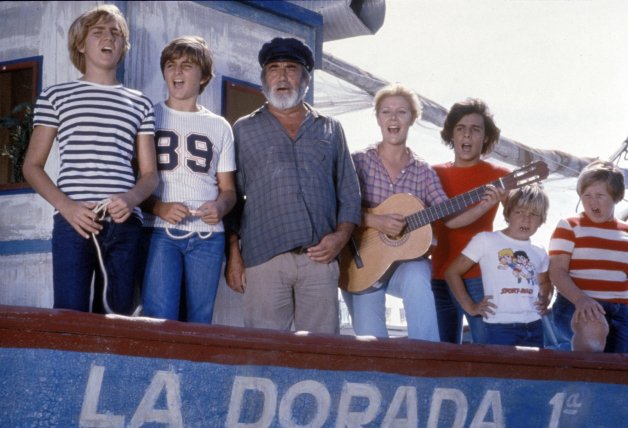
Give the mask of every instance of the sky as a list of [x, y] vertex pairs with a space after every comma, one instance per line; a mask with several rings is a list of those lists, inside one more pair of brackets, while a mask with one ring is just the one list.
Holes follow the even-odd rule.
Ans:
[[417, 92], [448, 109], [454, 103], [469, 97], [481, 98], [489, 105], [503, 136], [536, 148], [562, 150], [578, 156], [608, 158], [617, 150], [628, 134], [628, 1], [618, 0], [387, 0], [385, 22], [377, 34], [324, 43], [324, 51], [366, 70], [386, 80], [406, 84]]
[[[361, 68], [387, 81], [404, 83], [421, 95], [449, 109], [453, 103], [469, 97], [481, 98], [488, 104], [504, 136], [534, 148], [561, 150], [577, 156], [607, 159], [617, 150], [628, 134], [628, 0], [387, 0], [385, 22], [377, 34], [324, 43], [325, 52]], [[582, 209], [575, 191], [576, 179], [553, 175], [544, 183], [551, 202], [547, 220], [532, 240], [546, 246], [558, 219], [573, 215]], [[379, 141], [381, 134], [371, 109], [336, 115], [343, 125], [351, 152]], [[453, 160], [452, 152], [440, 142], [438, 127], [420, 121], [408, 135], [408, 146], [431, 164]], [[317, 91], [332, 81], [322, 76], [317, 83]], [[622, 202], [616, 211], [618, 215], [628, 209], [628, 202]], [[498, 214], [496, 228], [506, 227]], [[628, 168], [628, 160], [619, 164]]]

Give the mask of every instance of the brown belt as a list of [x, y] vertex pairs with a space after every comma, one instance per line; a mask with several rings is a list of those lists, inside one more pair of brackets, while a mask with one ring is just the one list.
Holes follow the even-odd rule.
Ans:
[[309, 248], [305, 247], [299, 246], [301, 247], [297, 247], [289, 251], [291, 252], [291, 253], [299, 255], [306, 254], [308, 249]]

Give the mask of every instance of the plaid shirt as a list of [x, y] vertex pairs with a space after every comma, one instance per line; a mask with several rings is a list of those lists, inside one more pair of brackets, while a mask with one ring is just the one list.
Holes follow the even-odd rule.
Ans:
[[426, 207], [443, 202], [448, 199], [443, 189], [437, 174], [430, 165], [409, 149], [411, 159], [407, 166], [395, 180], [391, 180], [377, 152], [377, 145], [373, 145], [362, 151], [355, 152], [352, 156], [359, 177], [362, 196], [362, 205], [366, 208], [373, 208], [379, 205], [386, 199], [394, 194], [401, 193], [409, 193], [419, 198]]
[[347, 222], [359, 225], [361, 218], [359, 184], [340, 123], [332, 118], [324, 116], [306, 105], [308, 112], [295, 140], [291, 139], [277, 120], [264, 106], [251, 114], [238, 120], [234, 126], [237, 168], [237, 182], [239, 194], [244, 198], [240, 220], [239, 232], [245, 266], [252, 267], [269, 260], [275, 256], [298, 247], [307, 247], [315, 245], [326, 235], [335, 231], [338, 224]]

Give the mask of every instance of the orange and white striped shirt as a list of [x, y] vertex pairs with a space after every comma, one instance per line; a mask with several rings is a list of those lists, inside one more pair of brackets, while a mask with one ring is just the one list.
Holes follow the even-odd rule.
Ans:
[[576, 217], [560, 220], [550, 240], [549, 256], [564, 254], [570, 255], [569, 274], [577, 286], [589, 296], [596, 299], [617, 303], [628, 304], [628, 223], [616, 219], [603, 223], [594, 223], [583, 212]]

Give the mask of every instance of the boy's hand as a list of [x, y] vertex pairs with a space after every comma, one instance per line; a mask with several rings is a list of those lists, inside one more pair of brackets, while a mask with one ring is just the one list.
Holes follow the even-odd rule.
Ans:
[[212, 225], [216, 224], [220, 222], [224, 215], [224, 208], [223, 204], [218, 201], [208, 201], [203, 204], [196, 210], [191, 214], [201, 218], [204, 223]]
[[170, 224], [175, 225], [182, 221], [184, 219], [191, 214], [188, 208], [185, 204], [177, 202], [168, 202], [156, 201], [155, 206], [154, 204], [153, 212], [162, 219]]
[[605, 311], [601, 304], [587, 295], [583, 294], [574, 304], [575, 308], [573, 319], [577, 322], [591, 322], [596, 321], [601, 322], [605, 317]]
[[113, 195], [110, 197], [110, 201], [107, 207], [107, 211], [115, 223], [122, 223], [128, 219], [131, 215], [135, 206], [131, 203], [130, 198], [127, 193]]
[[468, 312], [472, 315], [480, 315], [484, 318], [488, 318], [489, 315], [493, 315], [495, 313], [493, 309], [498, 307], [491, 300], [493, 296], [489, 295], [484, 297], [482, 301], [473, 304], [473, 305]]
[[59, 212], [77, 232], [84, 238], [89, 239], [91, 233], [98, 234], [100, 230], [102, 230], [103, 226], [97, 222], [98, 215], [92, 211], [97, 204], [93, 202], [79, 202], [68, 200], [66, 203], [59, 207]]
[[487, 207], [487, 209], [493, 206], [501, 201], [504, 193], [499, 191], [493, 184], [486, 185], [486, 190], [479, 205], [483, 205]]
[[551, 295], [547, 295], [539, 294], [538, 297], [537, 301], [535, 303], [535, 307], [540, 315], [546, 315], [549, 311], [548, 307], [551, 299]]

